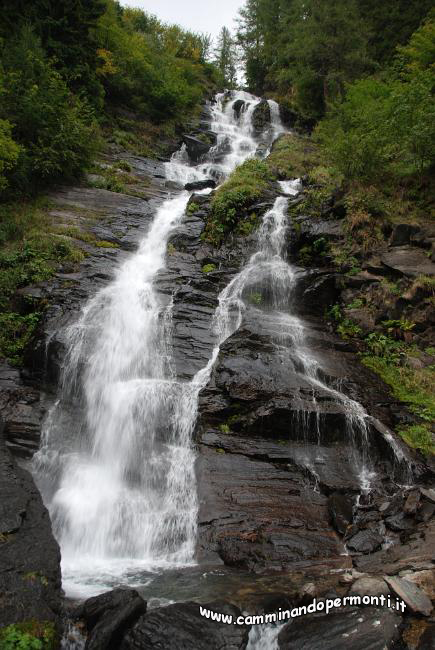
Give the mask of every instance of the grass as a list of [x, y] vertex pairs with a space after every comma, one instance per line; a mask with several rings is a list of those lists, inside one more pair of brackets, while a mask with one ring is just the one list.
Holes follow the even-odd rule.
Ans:
[[435, 447], [433, 435], [428, 425], [424, 424], [412, 425], [398, 431], [398, 433], [407, 444], [412, 448], [420, 450], [424, 455], [429, 456], [435, 453]]

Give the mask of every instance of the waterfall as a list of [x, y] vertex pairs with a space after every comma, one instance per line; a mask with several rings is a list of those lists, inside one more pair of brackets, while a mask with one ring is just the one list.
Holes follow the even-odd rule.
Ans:
[[[171, 352], [171, 308], [164, 306], [154, 286], [156, 274], [164, 268], [168, 237], [183, 219], [190, 194], [184, 191], [162, 203], [136, 252], [117, 269], [114, 280], [87, 302], [77, 321], [67, 329], [64, 337], [68, 344], [64, 364], [60, 395], [46, 419], [41, 448], [33, 462], [33, 471], [51, 515], [54, 532], [61, 546], [64, 589], [72, 595], [98, 592], [140, 566], [147, 570], [186, 565], [193, 562], [196, 538], [197, 500], [194, 468], [195, 456], [191, 440], [197, 412], [198, 393], [207, 381], [216, 350], [208, 365], [189, 382], [176, 381]], [[219, 94], [211, 108], [212, 118], [211, 128], [217, 135], [217, 143], [198, 165], [191, 167], [184, 146], [166, 165], [166, 177], [181, 183], [212, 177], [222, 180], [238, 165], [255, 154], [257, 143], [252, 134], [251, 114], [259, 99], [247, 93], [237, 92], [230, 94]], [[237, 98], [246, 101], [247, 108], [238, 119], [232, 107]]]

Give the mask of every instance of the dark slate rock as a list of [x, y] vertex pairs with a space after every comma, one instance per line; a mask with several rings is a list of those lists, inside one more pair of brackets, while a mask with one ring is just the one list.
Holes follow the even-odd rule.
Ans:
[[335, 493], [328, 498], [328, 509], [335, 529], [344, 536], [348, 527], [353, 522], [353, 499], [349, 496], [338, 493]]
[[349, 611], [330, 612], [327, 616], [306, 616], [296, 619], [285, 626], [278, 636], [280, 650], [349, 650], [384, 650], [391, 647], [399, 636], [399, 625], [402, 619], [390, 610], [368, 607]]
[[201, 190], [209, 188], [215, 188], [216, 186], [216, 181], [212, 179], [205, 179], [207, 180], [202, 180], [189, 183], [188, 183], [183, 187], [188, 191]]
[[412, 278], [421, 275], [435, 275], [435, 265], [427, 256], [423, 250], [409, 246], [396, 247], [382, 255], [381, 259], [383, 264], [390, 269], [401, 275]]
[[349, 540], [347, 544], [350, 549], [364, 554], [371, 553], [376, 550], [380, 547], [383, 541], [383, 537], [379, 534], [373, 531], [369, 530], [361, 530]]
[[262, 133], [270, 124], [271, 118], [271, 114], [270, 107], [267, 100], [263, 99], [257, 105], [254, 109], [252, 116], [252, 124], [254, 131], [258, 134]]
[[3, 425], [0, 420], [0, 628], [10, 624], [31, 619], [58, 623], [60, 611], [61, 577], [60, 572], [60, 554], [58, 544], [54, 538], [48, 513], [29, 473], [16, 465], [5, 445], [2, 434]]
[[122, 639], [124, 635], [146, 611], [146, 603], [134, 589], [119, 588], [112, 591], [87, 600], [83, 606], [82, 616], [85, 620], [89, 633], [86, 644], [86, 650], [118, 650]]
[[239, 118], [241, 113], [244, 109], [246, 104], [244, 100], [239, 99], [235, 101], [234, 101], [232, 105], [233, 110], [237, 117], [238, 118]]
[[418, 613], [429, 617], [433, 608], [432, 604], [427, 595], [412, 582], [406, 580], [398, 577], [385, 576], [385, 580], [395, 594], [404, 601], [410, 610], [414, 613]]
[[197, 163], [200, 161], [201, 157], [207, 153], [210, 149], [212, 145], [211, 143], [207, 143], [194, 136], [190, 135], [183, 135], [183, 140], [186, 146], [189, 157], [193, 163]]
[[[126, 636], [121, 646], [121, 650], [141, 650], [145, 649], [168, 650], [244, 650], [247, 646], [249, 631], [249, 627], [244, 627], [218, 623], [201, 616], [198, 603], [187, 602], [174, 604], [163, 608], [155, 609], [140, 618], [133, 628]], [[209, 609], [236, 617], [240, 615], [239, 609], [229, 604], [214, 602], [203, 606]]]

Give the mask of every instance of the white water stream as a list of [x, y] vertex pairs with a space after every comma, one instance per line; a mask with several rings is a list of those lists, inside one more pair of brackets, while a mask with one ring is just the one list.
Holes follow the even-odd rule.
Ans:
[[[42, 446], [33, 463], [34, 473], [50, 512], [55, 534], [61, 546], [63, 585], [68, 595], [85, 595], [103, 590], [117, 578], [133, 575], [138, 568], [151, 570], [187, 565], [193, 562], [196, 537], [197, 500], [191, 435], [196, 419], [198, 393], [208, 380], [211, 362], [188, 383], [177, 382], [174, 376], [170, 351], [171, 311], [163, 306], [153, 284], [156, 274], [164, 267], [168, 238], [175, 227], [182, 221], [190, 194], [185, 190], [162, 204], [136, 252], [117, 270], [114, 280], [86, 304], [79, 319], [65, 334], [68, 345], [63, 374], [61, 395], [46, 420]], [[218, 134], [217, 143], [199, 166], [190, 166], [184, 146], [166, 166], [166, 178], [182, 183], [212, 177], [222, 180], [238, 165], [255, 154], [258, 144], [252, 133], [251, 115], [259, 99], [238, 91], [228, 100], [222, 93], [212, 107], [212, 130]], [[269, 147], [281, 127], [275, 110], [273, 124], [268, 135]], [[246, 101], [244, 109], [238, 119], [232, 107], [237, 98]], [[73, 430], [66, 414], [72, 406], [75, 419]]]

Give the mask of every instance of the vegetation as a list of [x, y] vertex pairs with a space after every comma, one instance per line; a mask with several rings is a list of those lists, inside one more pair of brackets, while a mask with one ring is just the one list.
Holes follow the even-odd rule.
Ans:
[[221, 242], [226, 233], [235, 229], [247, 215], [249, 210], [255, 202], [260, 199], [269, 186], [274, 176], [266, 162], [255, 159], [250, 159], [237, 168], [224, 184], [220, 186], [213, 196], [211, 207], [211, 215], [205, 230], [205, 237], [210, 241], [217, 244]]
[[[28, 3], [5, 0], [0, 17], [0, 191], [5, 198], [33, 194], [60, 179], [67, 180], [79, 176], [91, 163], [99, 143], [99, 134], [117, 121], [116, 114], [120, 108], [136, 112], [138, 118], [159, 124], [182, 119], [185, 114], [195, 112], [206, 89], [218, 79], [217, 69], [206, 61], [210, 45], [210, 38], [162, 23], [156, 18], [137, 9], [124, 8], [114, 0], [91, 0], [85, 3], [71, 3], [66, 0]], [[137, 138], [127, 130], [123, 132], [125, 140]]]
[[4, 650], [53, 650], [57, 645], [57, 635], [53, 623], [49, 622], [27, 621], [27, 622], [12, 624], [0, 630], [0, 647]]

